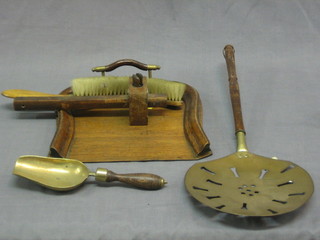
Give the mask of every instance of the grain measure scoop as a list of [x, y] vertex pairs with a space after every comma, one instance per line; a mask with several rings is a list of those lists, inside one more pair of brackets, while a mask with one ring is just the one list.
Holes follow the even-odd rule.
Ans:
[[140, 188], [150, 190], [156, 190], [162, 188], [167, 182], [161, 177], [157, 175], [145, 173], [117, 174], [107, 169], [99, 168], [95, 172], [91, 172], [82, 162], [73, 159], [59, 158], [46, 157], [30, 155], [26, 155], [18, 158], [15, 165], [13, 172], [15, 175], [26, 178], [50, 189], [58, 191], [66, 191], [74, 189], [83, 184], [88, 177], [91, 176], [95, 177], [95, 180], [99, 182], [109, 182], [118, 181]]
[[237, 140], [237, 152], [226, 157], [204, 163], [198, 163], [192, 166], [185, 175], [185, 184], [187, 189], [192, 196], [202, 203], [210, 207], [220, 211], [236, 215], [251, 216], [272, 216], [290, 212], [300, 207], [312, 196], [314, 188], [313, 182], [310, 176], [304, 169], [289, 161], [278, 160], [253, 154], [248, 151], [245, 140], [245, 131], [242, 116], [240, 100], [239, 88], [237, 80], [234, 55], [234, 49], [231, 45], [227, 45], [224, 50], [224, 55], [226, 60], [229, 78], [229, 86], [235, 124], [235, 129]]

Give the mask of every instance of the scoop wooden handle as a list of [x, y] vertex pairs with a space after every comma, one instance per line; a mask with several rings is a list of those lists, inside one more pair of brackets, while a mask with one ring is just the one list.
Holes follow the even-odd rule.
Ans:
[[224, 49], [224, 56], [226, 61], [228, 74], [229, 78], [229, 87], [232, 106], [235, 124], [235, 132], [245, 132], [243, 121], [241, 106], [240, 95], [239, 87], [237, 79], [236, 69], [235, 64], [234, 49], [232, 45], [226, 45]]
[[[122, 174], [118, 174], [109, 170], [106, 170], [106, 174], [105, 177], [104, 181], [109, 182], [118, 181], [140, 188], [150, 190], [156, 190], [162, 188], [167, 182], [161, 177], [157, 175], [148, 173], [140, 173]], [[102, 171], [106, 169], [98, 169], [97, 172]], [[95, 178], [98, 180], [100, 179]]]

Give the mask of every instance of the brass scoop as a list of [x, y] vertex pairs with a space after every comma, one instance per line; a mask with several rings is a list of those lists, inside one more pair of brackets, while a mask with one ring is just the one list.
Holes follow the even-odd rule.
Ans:
[[224, 49], [224, 55], [226, 60], [229, 78], [230, 93], [234, 116], [237, 141], [237, 152], [220, 159], [203, 163], [198, 163], [192, 166], [185, 175], [185, 185], [190, 194], [200, 202], [216, 210], [236, 215], [251, 216], [272, 216], [287, 213], [296, 209], [303, 205], [312, 196], [314, 188], [313, 182], [309, 174], [302, 168], [292, 162], [267, 158], [250, 153], [247, 148], [245, 140], [245, 132], [242, 117], [240, 98], [235, 66], [234, 51], [232, 45], [227, 45]]
[[77, 160], [61, 158], [44, 157], [38, 156], [28, 155], [26, 156], [22, 156], [17, 159], [13, 172], [13, 174], [29, 179], [53, 190], [62, 191], [72, 190], [80, 185], [90, 176], [94, 176], [96, 181], [101, 182], [106, 182], [119, 181], [142, 189], [155, 190], [162, 188], [167, 182], [161, 177], [153, 174], [144, 173], [122, 174], [117, 174], [109, 170], [101, 168], [98, 168], [95, 173], [90, 171], [83, 163]]

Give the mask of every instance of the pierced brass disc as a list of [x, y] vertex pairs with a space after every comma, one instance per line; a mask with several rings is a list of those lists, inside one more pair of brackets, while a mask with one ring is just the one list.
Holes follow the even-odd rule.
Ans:
[[203, 163], [198, 163], [192, 166], [185, 175], [185, 184], [187, 189], [192, 196], [202, 203], [217, 210], [231, 214], [249, 216], [273, 216], [293, 211], [305, 203], [311, 196], [313, 192], [313, 182], [309, 174], [302, 168], [292, 162], [280, 160], [275, 160], [257, 155], [247, 152], [237, 152], [226, 157], [216, 160]]

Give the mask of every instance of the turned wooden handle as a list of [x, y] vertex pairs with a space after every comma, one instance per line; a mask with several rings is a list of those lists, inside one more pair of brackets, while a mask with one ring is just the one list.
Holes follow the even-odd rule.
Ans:
[[119, 181], [139, 188], [151, 190], [156, 190], [162, 188], [166, 183], [166, 181], [161, 177], [157, 175], [148, 173], [140, 173], [122, 174], [118, 174], [113, 172], [109, 170], [107, 170], [106, 182]]
[[156, 65], [151, 65], [142, 63], [138, 61], [131, 59], [122, 59], [105, 66], [101, 66], [92, 68], [92, 71], [95, 72], [109, 72], [114, 70], [119, 67], [124, 66], [133, 66], [141, 70], [147, 71], [152, 70], [159, 70], [160, 68], [160, 66]]
[[235, 52], [234, 49], [232, 45], [226, 45], [224, 49], [224, 56], [226, 61], [228, 74], [229, 78], [229, 87], [232, 106], [235, 124], [235, 132], [245, 132], [243, 121], [241, 106], [240, 95], [239, 88], [236, 71], [234, 52]]

